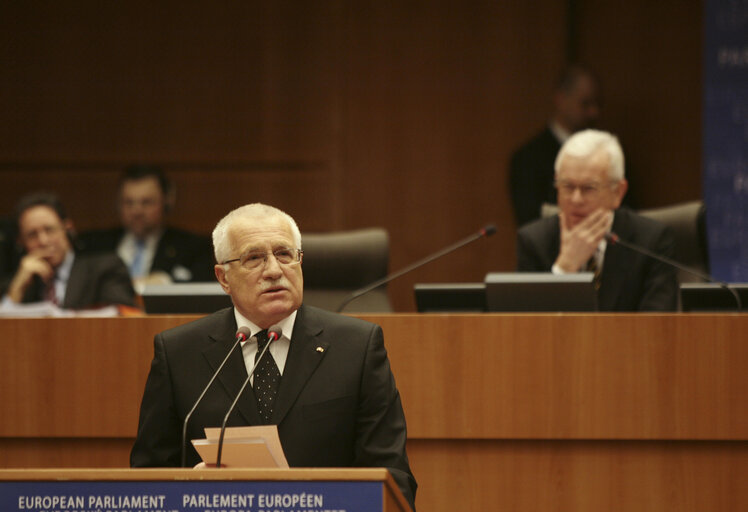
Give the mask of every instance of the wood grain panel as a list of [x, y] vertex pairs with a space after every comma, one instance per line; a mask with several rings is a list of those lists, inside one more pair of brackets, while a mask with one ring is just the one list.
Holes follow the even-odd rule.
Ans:
[[0, 100], [4, 121], [0, 126], [0, 160], [27, 162], [50, 159], [74, 162], [105, 160], [229, 161], [249, 158], [268, 161], [305, 159], [329, 161], [333, 120], [332, 98], [337, 86], [336, 62], [332, 54], [337, 46], [335, 2], [300, 3], [291, 1], [206, 3], [197, 1], [156, 3], [144, 1], [103, 3], [89, 0], [59, 3], [33, 1], [3, 4], [0, 19], [0, 30], [7, 44], [0, 45], [0, 60], [6, 64], [0, 83], [4, 92]]
[[406, 3], [397, 8], [381, 2], [360, 2], [348, 10], [347, 52], [345, 126], [357, 127], [344, 133], [344, 188], [351, 199], [346, 205], [349, 221], [361, 225], [385, 225], [390, 231], [392, 252], [391, 267], [395, 271], [472, 233], [488, 222], [496, 222], [498, 234], [400, 278], [389, 286], [396, 311], [413, 310], [413, 285], [417, 282], [440, 281], [482, 281], [488, 271], [513, 269], [515, 231], [506, 188], [508, 163], [511, 151], [546, 123], [549, 93], [554, 77], [563, 64], [564, 4], [556, 2], [524, 3], [478, 1], [465, 4], [439, 1], [430, 3], [428, 9]]
[[681, 439], [748, 439], [748, 409], [742, 401], [743, 390], [748, 389], [748, 375], [742, 370], [748, 362], [748, 317], [737, 315], [522, 315], [404, 315], [362, 316], [382, 325], [408, 418], [409, 431], [414, 438]]
[[[641, 208], [700, 198], [700, 55], [702, 11], [698, 2], [573, 2], [574, 23], [567, 24], [567, 4], [546, 0], [530, 3], [477, 1], [462, 3], [440, 0], [423, 5], [408, 3], [319, 1], [185, 2], [30, 2], [6, 2], [0, 6], [0, 58], [5, 68], [0, 77], [0, 187], [2, 204], [10, 205], [35, 179], [16, 175], [41, 162], [61, 163], [56, 176], [45, 176], [40, 184], [59, 190], [75, 207], [82, 228], [114, 218], [94, 170], [81, 188], [75, 172], [68, 178], [66, 165], [104, 164], [110, 172], [132, 161], [149, 161], [211, 174], [216, 165], [238, 162], [265, 163], [274, 179], [224, 174], [216, 183], [184, 173], [184, 197], [175, 224], [204, 232], [225, 207], [256, 198], [293, 210], [304, 230], [322, 231], [382, 226], [391, 231], [392, 269], [399, 269], [492, 221], [498, 225], [497, 235], [402, 278], [389, 288], [396, 311], [414, 310], [412, 285], [420, 281], [481, 281], [486, 273], [515, 267], [515, 229], [505, 188], [510, 152], [546, 123], [551, 85], [566, 59], [566, 42], [571, 37], [576, 55], [600, 73], [604, 88], [604, 115], [601, 126], [620, 134], [627, 153], [632, 193]], [[274, 165], [285, 162], [315, 163], [320, 170], [310, 187], [305, 176], [290, 175]]]
[[579, 59], [587, 63], [600, 74], [603, 86], [603, 117], [601, 125], [619, 135], [624, 146], [631, 193], [642, 207], [660, 206], [701, 198], [701, 138], [703, 2], [696, 0], [667, 0], [654, 3], [642, 2], [599, 2], [580, 0], [574, 2], [577, 20], [576, 49]]
[[[383, 326], [388, 351], [408, 419], [408, 451], [419, 486], [417, 507], [422, 510], [443, 510], [660, 511], [742, 510], [748, 506], [748, 492], [742, 483], [748, 473], [748, 416], [745, 404], [748, 316], [735, 314], [605, 315], [395, 315], [363, 316]], [[1, 468], [123, 467], [127, 465], [137, 422], [137, 411], [152, 352], [151, 337], [158, 331], [194, 319], [190, 315], [104, 319], [0, 319], [0, 454]]]
[[[748, 440], [748, 409], [742, 401], [748, 378], [744, 368], [748, 361], [748, 317], [737, 315], [675, 315], [399, 315], [363, 316], [382, 325], [408, 419], [410, 437], [419, 439], [450, 438], [474, 439], [529, 438], [554, 439], [657, 439]], [[134, 435], [138, 409], [152, 353], [153, 334], [192, 319], [192, 316], [103, 319], [6, 319], [0, 322], [0, 339], [5, 357], [0, 360], [0, 404], [3, 410], [0, 436], [43, 437], [125, 437]]]
[[748, 505], [748, 491], [743, 483], [748, 472], [748, 442], [640, 442], [487, 440], [483, 441], [416, 440], [409, 442], [408, 449], [413, 471], [420, 483], [416, 503], [417, 509], [438, 512], [450, 512], [455, 510], [556, 511], [591, 512], [605, 510], [651, 512], [743, 511]]

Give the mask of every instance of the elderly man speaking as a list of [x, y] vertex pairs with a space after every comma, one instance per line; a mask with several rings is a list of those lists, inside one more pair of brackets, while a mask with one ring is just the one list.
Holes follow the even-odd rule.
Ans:
[[674, 268], [620, 246], [611, 246], [606, 243], [605, 234], [612, 231], [623, 240], [645, 247], [656, 254], [672, 258], [674, 250], [674, 236], [666, 226], [619, 207], [627, 190], [627, 182], [624, 176], [624, 156], [617, 138], [605, 131], [585, 130], [575, 134], [566, 141], [556, 158], [555, 167], [559, 209], [559, 215], [538, 220], [521, 228], [518, 233], [518, 271], [566, 273], [585, 271], [595, 271], [598, 288], [598, 308], [602, 311], [674, 311], [677, 305], [677, 283]]
[[[182, 421], [232, 345], [238, 328], [247, 327], [253, 336], [236, 349], [188, 423], [188, 439], [203, 437], [204, 427], [218, 427], [255, 361], [259, 342], [264, 343], [263, 331], [278, 324], [284, 334], [270, 348], [252, 380], [263, 382], [263, 393], [253, 381], [253, 389], [245, 392], [229, 422], [229, 426], [275, 424], [290, 467], [387, 467], [413, 508], [417, 485], [410, 469], [406, 451], [406, 425], [400, 398], [389, 363], [380, 326], [302, 305], [303, 291], [301, 236], [295, 221], [282, 211], [263, 204], [249, 204], [231, 212], [219, 222], [213, 233], [216, 277], [233, 302], [234, 307], [155, 335], [155, 353], [141, 405], [138, 435], [131, 453], [131, 466], [180, 466]], [[187, 460], [193, 466], [200, 458], [190, 445]]]

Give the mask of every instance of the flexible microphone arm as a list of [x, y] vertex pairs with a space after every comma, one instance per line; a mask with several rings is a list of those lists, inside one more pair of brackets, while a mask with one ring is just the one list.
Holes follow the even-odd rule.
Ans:
[[669, 258], [657, 254], [643, 247], [624, 241], [614, 232], [610, 232], [605, 235], [606, 241], [612, 245], [619, 245], [628, 249], [634, 251], [696, 276], [706, 281], [714, 283], [731, 293], [735, 299], [738, 311], [742, 311], [742, 302], [738, 293], [726, 282], [718, 280], [707, 274], [681, 264]]
[[223, 420], [220, 432], [217, 451], [216, 465], [217, 469], [221, 467], [222, 449], [223, 448], [225, 432], [228, 419], [238, 403], [239, 399], [249, 383], [251, 378], [262, 359], [268, 351], [271, 344], [282, 336], [282, 328], [278, 325], [274, 325], [268, 329], [268, 342], [259, 356], [244, 382], [237, 393], [236, 397], [229, 408]]
[[244, 326], [237, 331], [235, 336], [236, 340], [234, 344], [228, 352], [223, 360], [205, 387], [193, 406], [187, 414], [183, 422], [181, 452], [181, 467], [186, 467], [186, 454], [187, 432], [187, 425], [192, 415], [204, 397], [210, 387], [240, 342], [245, 341], [249, 338], [250, 332], [248, 328]]
[[441, 250], [406, 267], [397, 272], [384, 277], [370, 284], [351, 293], [340, 305], [335, 312], [341, 312], [349, 303], [363, 295], [421, 266], [431, 262], [468, 244], [478, 239], [492, 235], [496, 232], [496, 226], [492, 224], [488, 224], [476, 233]]

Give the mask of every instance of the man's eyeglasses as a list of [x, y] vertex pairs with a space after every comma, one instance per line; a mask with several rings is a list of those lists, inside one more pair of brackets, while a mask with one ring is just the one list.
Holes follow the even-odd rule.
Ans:
[[56, 235], [60, 232], [64, 231], [64, 227], [60, 225], [53, 226], [44, 226], [32, 231], [29, 231], [22, 233], [21, 238], [26, 242], [34, 242], [38, 240], [43, 233], [47, 237], [51, 237]]
[[264, 266], [268, 260], [269, 254], [272, 254], [276, 261], [281, 265], [295, 265], [301, 262], [303, 251], [299, 249], [279, 248], [271, 252], [264, 251], [251, 251], [237, 258], [224, 261], [222, 264], [226, 264], [239, 261], [241, 266], [248, 270], [254, 270]]
[[575, 183], [564, 180], [556, 180], [555, 186], [560, 194], [567, 196], [572, 196], [577, 189], [578, 189], [582, 197], [592, 197], [597, 195], [605, 186], [609, 186], [612, 188], [617, 182], [612, 181], [602, 184], [596, 182], [582, 183]]

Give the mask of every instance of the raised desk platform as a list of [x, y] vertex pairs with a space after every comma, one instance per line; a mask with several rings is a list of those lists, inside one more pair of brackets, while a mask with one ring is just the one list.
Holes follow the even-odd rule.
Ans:
[[[748, 315], [717, 314], [623, 315], [394, 315], [361, 316], [381, 325], [408, 419], [410, 459], [419, 485], [417, 505], [420, 510], [676, 510], [683, 511], [748, 509], [748, 491], [742, 483], [748, 476]], [[194, 318], [173, 316], [107, 319], [0, 319], [0, 467], [124, 467], [136, 429], [139, 404], [152, 353], [153, 334]]]

